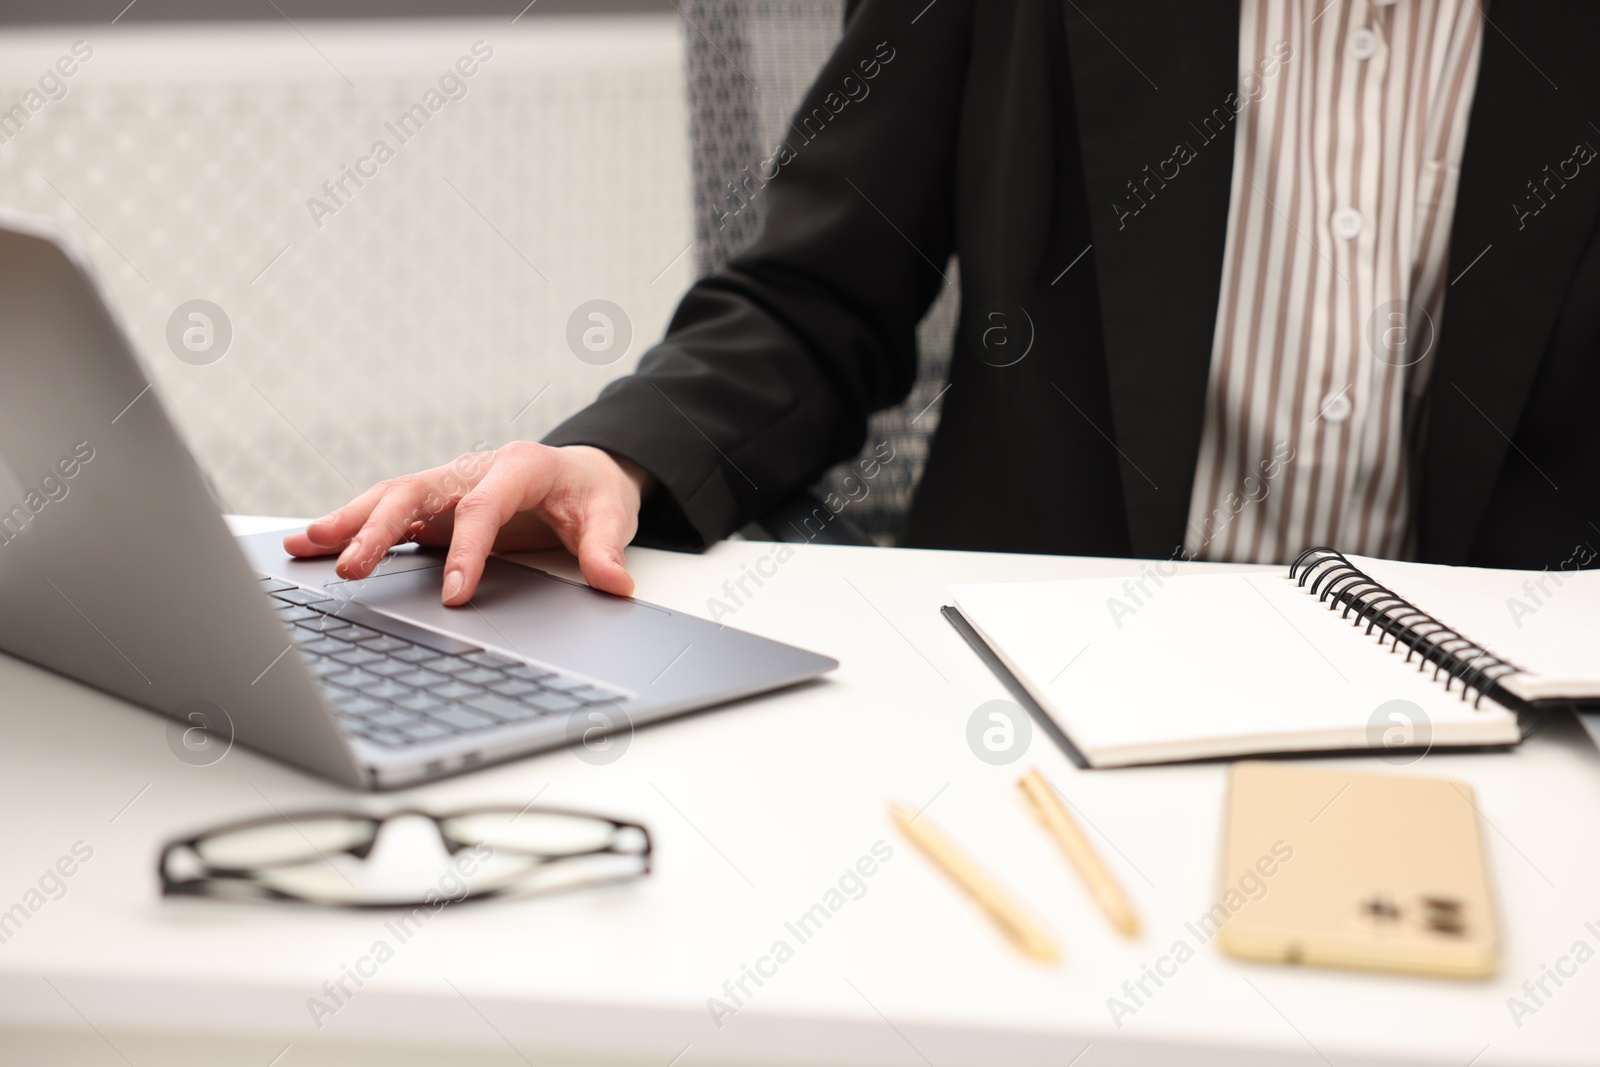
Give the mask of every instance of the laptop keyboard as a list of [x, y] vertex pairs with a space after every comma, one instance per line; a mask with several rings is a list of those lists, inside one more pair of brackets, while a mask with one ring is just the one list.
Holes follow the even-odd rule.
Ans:
[[266, 576], [260, 582], [312, 673], [324, 687], [343, 727], [351, 734], [390, 747], [402, 747], [552, 716], [565, 716], [585, 706], [620, 703], [623, 695], [592, 683], [518, 661], [443, 635], [437, 635], [330, 596]]

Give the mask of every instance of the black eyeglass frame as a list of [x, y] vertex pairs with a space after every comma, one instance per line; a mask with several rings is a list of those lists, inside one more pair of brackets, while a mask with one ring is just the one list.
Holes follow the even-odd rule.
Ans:
[[[419, 808], [405, 808], [378, 815], [363, 811], [314, 809], [249, 818], [213, 827], [191, 836], [167, 841], [158, 857], [157, 870], [163, 896], [227, 896], [213, 891], [216, 884], [243, 883], [259, 891], [265, 899], [362, 910], [406, 910], [428, 905], [426, 901], [338, 901], [299, 894], [264, 883], [257, 876], [262, 872], [304, 865], [305, 859], [238, 867], [215, 866], [206, 861], [200, 847], [205, 841], [225, 835], [297, 820], [332, 819], [369, 825], [370, 831], [353, 845], [325, 851], [307, 841], [309, 848], [325, 861], [332, 855], [347, 854], [365, 861], [386, 822], [405, 817], [419, 817], [432, 821], [448, 854], [453, 856], [478, 843], [452, 837], [445, 827], [448, 822], [476, 815], [508, 813], [565, 816], [607, 824], [612, 828], [605, 846], [558, 854], [495, 846], [493, 850], [528, 858], [531, 871], [556, 863], [610, 854], [640, 860], [638, 872], [599, 879], [589, 884], [539, 891], [522, 889], [516, 881], [470, 894], [452, 903], [475, 902], [515, 896], [532, 897], [635, 880], [652, 873], [653, 838], [645, 825], [592, 812], [556, 807], [478, 805], [438, 814]], [[200, 864], [201, 872], [193, 877], [177, 878], [168, 871], [173, 856], [186, 848]], [[628, 831], [636, 831], [643, 844], [638, 850], [617, 848], [617, 837]]]

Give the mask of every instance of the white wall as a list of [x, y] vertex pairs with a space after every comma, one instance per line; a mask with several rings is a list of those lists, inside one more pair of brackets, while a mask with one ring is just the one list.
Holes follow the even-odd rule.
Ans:
[[[692, 273], [681, 26], [675, 15], [453, 21], [42, 28], [0, 38], [0, 110], [9, 109], [78, 38], [94, 53], [0, 150], [0, 205], [51, 217], [81, 237], [159, 393], [231, 510], [251, 513], [317, 514], [388, 474], [443, 462], [476, 442], [536, 438], [626, 370], [660, 333]], [[612, 300], [632, 319], [633, 346], [616, 364], [595, 367], [576, 358], [565, 340], [570, 313], [593, 297]], [[234, 326], [231, 349], [215, 364], [191, 366], [168, 350], [167, 321], [177, 305], [199, 297], [221, 306]], [[493, 55], [406, 145], [385, 128], [480, 39]], [[396, 154], [318, 228], [305, 202], [381, 138]]]

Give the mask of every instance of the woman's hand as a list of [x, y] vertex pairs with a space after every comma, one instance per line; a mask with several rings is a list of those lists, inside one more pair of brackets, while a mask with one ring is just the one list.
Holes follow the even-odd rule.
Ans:
[[551, 447], [519, 440], [491, 452], [468, 453], [447, 465], [381, 482], [349, 503], [284, 539], [284, 547], [293, 556], [312, 557], [338, 554], [337, 573], [346, 580], [367, 577], [389, 549], [404, 541], [449, 548], [443, 575], [442, 601], [451, 606], [464, 604], [473, 596], [490, 552], [565, 547], [577, 556], [583, 575], [593, 588], [619, 595], [630, 595], [635, 584], [623, 565], [624, 548], [637, 532], [638, 513], [650, 476], [634, 463], [590, 446]]

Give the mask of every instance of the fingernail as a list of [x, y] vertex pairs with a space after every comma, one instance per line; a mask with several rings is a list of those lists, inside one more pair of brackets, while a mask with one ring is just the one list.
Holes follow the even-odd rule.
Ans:
[[460, 571], [452, 570], [445, 575], [442, 594], [442, 601], [447, 604], [453, 600], [460, 592], [465, 582]]
[[357, 540], [352, 540], [340, 555], [336, 564], [336, 570], [343, 571], [349, 567], [358, 557], [361, 551], [361, 543]]
[[336, 511], [315, 520], [308, 525], [313, 526], [317, 526], [330, 524], [337, 518], [338, 512]]

